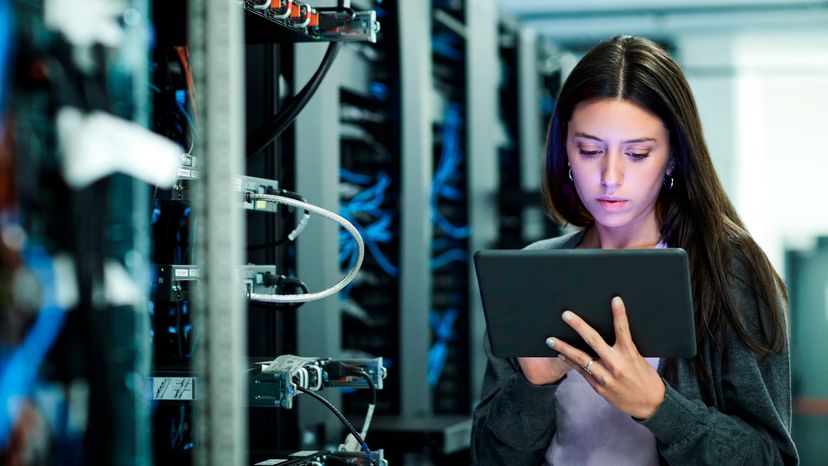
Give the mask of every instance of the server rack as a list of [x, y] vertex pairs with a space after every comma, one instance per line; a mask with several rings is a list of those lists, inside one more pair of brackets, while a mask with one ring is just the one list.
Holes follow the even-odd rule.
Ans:
[[[0, 317], [2, 355], [0, 429], [0, 461], [12, 463], [32, 458], [47, 463], [149, 464], [148, 405], [141, 386], [148, 372], [146, 301], [148, 189], [134, 169], [87, 171], [78, 167], [91, 153], [72, 145], [96, 139], [80, 130], [94, 128], [91, 117], [113, 130], [112, 139], [143, 132], [137, 126], [147, 123], [147, 63], [141, 53], [147, 25], [147, 2], [125, 1], [113, 6], [112, 16], [125, 15], [129, 20], [121, 23], [99, 15], [97, 26], [112, 26], [122, 40], [105, 41], [93, 27], [84, 35], [72, 34], [71, 25], [61, 19], [53, 5], [21, 0], [0, 3], [2, 22], [1, 83], [3, 90], [1, 159], [3, 202], [0, 208], [3, 236], [0, 246], [4, 295]], [[99, 166], [118, 159], [104, 155]], [[119, 293], [112, 293], [115, 276]], [[13, 279], [16, 275], [28, 278], [26, 282]]]

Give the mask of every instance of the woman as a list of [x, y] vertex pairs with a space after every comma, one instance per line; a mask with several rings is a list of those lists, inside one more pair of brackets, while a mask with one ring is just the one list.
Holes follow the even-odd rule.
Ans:
[[593, 47], [575, 67], [562, 88], [550, 126], [545, 167], [544, 192], [548, 208], [554, 217], [583, 229], [576, 233], [535, 243], [528, 249], [682, 247], [689, 256], [699, 353], [692, 359], [644, 359], [630, 337], [622, 298], [609, 303], [615, 323], [616, 343], [611, 347], [571, 310], [561, 316], [595, 350], [597, 360], [552, 335], [546, 343], [560, 353], [560, 357], [504, 359], [493, 357], [487, 340], [485, 345], [488, 361], [481, 402], [474, 411], [472, 454], [476, 465], [604, 464], [798, 464], [798, 456], [790, 435], [791, 406], [789, 356], [785, 314], [786, 286], [746, 230], [720, 185], [704, 142], [698, 112], [684, 75], [665, 50], [647, 39], [621, 36]]

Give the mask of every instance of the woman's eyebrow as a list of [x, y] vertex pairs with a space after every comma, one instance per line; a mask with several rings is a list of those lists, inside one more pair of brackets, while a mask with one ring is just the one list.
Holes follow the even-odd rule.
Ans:
[[[657, 142], [656, 138], [648, 137], [643, 137], [622, 141], [622, 143], [627, 144], [633, 143], [648, 142]], [[605, 142], [601, 138], [586, 133], [582, 133], [578, 132], [573, 136], [578, 137], [594, 140], [600, 142]]]
[[583, 138], [594, 140], [599, 142], [603, 142], [603, 140], [602, 139], [592, 135], [586, 133], [582, 133], [578, 132], [573, 136]]
[[656, 142], [658, 141], [654, 138], [650, 137], [641, 137], [643, 138], [639, 138], [623, 141], [624, 144], [636, 143], [645, 142]]

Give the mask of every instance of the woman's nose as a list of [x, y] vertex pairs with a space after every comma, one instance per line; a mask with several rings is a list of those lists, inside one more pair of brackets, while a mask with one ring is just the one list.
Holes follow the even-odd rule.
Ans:
[[620, 154], [613, 151], [607, 154], [604, 165], [602, 169], [601, 181], [602, 185], [608, 188], [616, 188], [623, 183], [623, 176], [622, 163]]

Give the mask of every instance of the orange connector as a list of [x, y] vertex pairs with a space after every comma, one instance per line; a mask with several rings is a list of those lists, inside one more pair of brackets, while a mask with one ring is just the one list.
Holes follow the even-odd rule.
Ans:
[[309, 27], [317, 27], [319, 24], [319, 14], [315, 9], [311, 9], [310, 14], [309, 12], [310, 18]]
[[301, 13], [301, 7], [299, 4], [295, 3], [291, 3], [290, 6], [290, 16], [291, 18], [296, 20], [300, 17]]
[[270, 7], [270, 9], [275, 9], [273, 10], [280, 9], [282, 6], [282, 1], [280, 0], [271, 0]]

